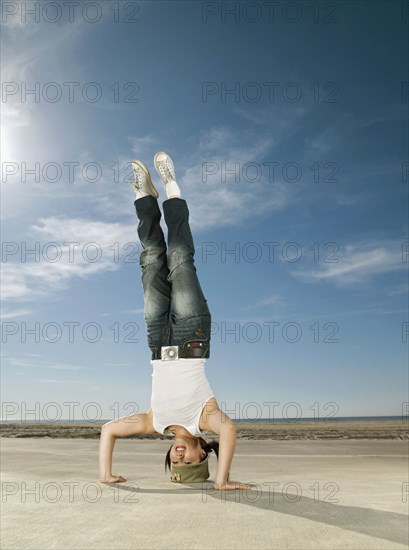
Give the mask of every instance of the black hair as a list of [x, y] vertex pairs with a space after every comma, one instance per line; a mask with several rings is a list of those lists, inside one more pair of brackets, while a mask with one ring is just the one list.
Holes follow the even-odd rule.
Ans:
[[[199, 437], [200, 444], [202, 449], [206, 452], [206, 456], [202, 458], [201, 463], [205, 460], [210, 452], [214, 451], [218, 459], [219, 447], [219, 442], [214, 440], [207, 442], [201, 437]], [[165, 473], [167, 469], [171, 470], [171, 463], [170, 454], [173, 444], [172, 444], [166, 454], [165, 461]]]

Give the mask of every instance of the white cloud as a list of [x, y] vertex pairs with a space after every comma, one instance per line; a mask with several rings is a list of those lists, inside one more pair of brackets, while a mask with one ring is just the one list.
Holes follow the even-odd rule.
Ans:
[[239, 308], [243, 310], [253, 309], [259, 307], [266, 307], [271, 305], [274, 306], [278, 306], [280, 307], [284, 305], [284, 301], [283, 301], [282, 297], [281, 297], [277, 295], [272, 295], [268, 297], [267, 297], [247, 306]]
[[12, 356], [6, 356], [3, 364], [6, 365], [8, 364], [14, 367], [27, 368], [42, 369], [42, 368], [46, 369], [62, 371], [71, 371], [80, 370], [84, 369], [84, 367], [62, 363], [54, 363], [50, 364], [43, 360], [35, 359], [24, 359]]
[[400, 284], [395, 285], [388, 289], [387, 292], [388, 296], [393, 296], [397, 295], [404, 294], [408, 295], [409, 291], [409, 286], [407, 282], [406, 283]]
[[85, 382], [81, 380], [75, 380], [71, 379], [67, 380], [49, 379], [39, 379], [35, 381], [42, 383], [61, 384], [81, 384]]
[[[136, 230], [134, 225], [126, 225], [118, 223], [107, 223], [80, 218], [71, 219], [62, 217], [40, 218], [38, 225], [31, 226], [30, 234], [38, 245], [39, 252], [35, 261], [16, 263], [8, 262], [3, 264], [2, 273], [3, 281], [1, 291], [3, 300], [35, 300], [40, 297], [49, 296], [51, 291], [56, 291], [66, 288], [73, 279], [93, 277], [102, 273], [119, 269], [124, 256], [138, 250], [134, 241]], [[128, 257], [128, 261], [139, 262], [137, 253], [134, 258]], [[123, 249], [130, 242], [130, 249]], [[28, 248], [34, 248], [31, 244]]]
[[352, 132], [356, 131], [356, 118], [350, 113], [345, 113], [333, 120], [323, 129], [311, 137], [307, 137], [302, 140], [313, 155], [326, 153], [339, 147], [340, 143], [349, 137]]
[[347, 244], [342, 251], [333, 258], [339, 261], [332, 263], [322, 261], [315, 269], [296, 269], [292, 271], [293, 275], [306, 282], [328, 281], [337, 284], [358, 284], [365, 283], [374, 276], [407, 270], [407, 265], [402, 260], [401, 242], [387, 241], [381, 243], [369, 241], [351, 244]]
[[159, 147], [159, 142], [158, 137], [151, 134], [139, 137], [132, 136], [127, 138], [131, 143], [131, 149], [133, 154], [136, 155], [136, 159], [144, 161], [144, 159], [148, 157], [151, 158], [152, 156], [152, 151]]
[[[346, 112], [334, 119], [325, 119], [330, 121], [328, 125], [314, 135], [303, 140], [306, 146], [306, 150], [310, 149], [310, 153], [317, 154], [326, 153], [329, 151], [339, 150], [344, 144], [356, 139], [357, 132], [362, 128], [369, 128], [374, 125], [386, 122], [406, 120], [407, 114], [407, 110], [404, 105], [397, 102], [388, 105], [379, 107], [378, 112], [372, 111], [369, 119], [367, 113], [359, 114]], [[379, 173], [379, 163], [375, 167], [376, 173]]]
[[246, 120], [259, 125], [272, 127], [280, 130], [279, 134], [275, 135], [275, 139], [281, 141], [288, 137], [288, 131], [299, 130], [300, 119], [311, 112], [304, 106], [291, 104], [285, 104], [283, 105], [275, 105], [274, 110], [269, 107], [265, 107], [255, 108], [254, 104], [250, 110], [240, 106], [234, 109], [235, 112]]
[[3, 319], [7, 319], [26, 316], [33, 314], [33, 310], [25, 309], [19, 309], [15, 310], [1, 311], [1, 318]]
[[260, 306], [277, 305], [282, 305], [283, 301], [281, 297], [277, 295], [274, 295], [259, 301], [259, 302], [256, 303], [256, 306]]
[[139, 314], [143, 314], [144, 312], [144, 308], [136, 308], [138, 309], [125, 310], [121, 311], [121, 313], [137, 315]]
[[213, 127], [206, 131], [203, 131], [199, 139], [199, 148], [201, 153], [204, 154], [208, 152], [217, 153], [221, 158], [226, 151], [227, 150], [232, 147], [233, 143], [238, 141], [234, 133], [229, 127], [223, 126]]

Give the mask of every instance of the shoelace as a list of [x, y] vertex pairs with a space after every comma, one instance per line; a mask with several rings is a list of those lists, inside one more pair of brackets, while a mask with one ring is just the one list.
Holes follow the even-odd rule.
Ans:
[[175, 174], [172, 173], [171, 166], [165, 161], [159, 161], [158, 164], [159, 170], [161, 174], [161, 176], [164, 180], [166, 183], [171, 180], [175, 181]]
[[133, 165], [133, 169], [135, 180], [133, 183], [133, 185], [136, 189], [140, 189], [141, 185], [141, 173], [142, 171], [140, 167], [136, 165]]

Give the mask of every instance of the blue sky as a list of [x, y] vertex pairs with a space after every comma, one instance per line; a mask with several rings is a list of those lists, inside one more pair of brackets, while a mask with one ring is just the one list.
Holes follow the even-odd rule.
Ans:
[[[221, 406], [232, 418], [399, 415], [408, 399], [407, 343], [401, 335], [407, 321], [408, 282], [407, 271], [408, 213], [407, 181], [402, 175], [408, 147], [407, 119], [408, 99], [402, 96], [403, 83], [408, 81], [407, 21], [398, 2], [338, 2], [334, 13], [327, 12], [323, 2], [315, 23], [312, 2], [297, 2], [297, 12], [282, 3], [273, 20], [266, 3], [244, 3], [235, 16], [224, 12], [236, 3], [154, 1], [122, 3], [97, 2], [85, 12], [49, 12], [23, 16], [20, 2], [15, 13], [3, 14], [2, 72], [3, 84], [2, 121], [2, 381], [3, 419], [68, 418], [111, 418], [150, 408], [151, 368], [143, 318], [143, 299], [138, 262], [140, 250], [128, 162], [134, 157], [146, 162], [163, 200], [166, 196], [152, 164], [155, 151], [165, 150], [173, 157], [182, 193], [189, 205], [196, 248], [196, 267], [213, 316], [212, 354], [207, 364], [208, 378]], [[37, 97], [24, 90], [36, 89]]]

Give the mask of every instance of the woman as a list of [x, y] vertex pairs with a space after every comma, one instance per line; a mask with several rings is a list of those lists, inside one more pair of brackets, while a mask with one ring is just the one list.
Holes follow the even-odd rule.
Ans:
[[[139, 220], [138, 233], [143, 249], [140, 258], [144, 296], [144, 316], [147, 327], [148, 344], [152, 353], [151, 362], [153, 369], [151, 407], [146, 413], [134, 414], [107, 423], [102, 426], [100, 444], [100, 483], [125, 482], [125, 478], [111, 474], [112, 454], [116, 438], [141, 434], [172, 433], [176, 439], [166, 454], [165, 467], [171, 469], [173, 482], [202, 482], [209, 477], [208, 454], [213, 451], [217, 454], [217, 470], [213, 487], [217, 490], [251, 489], [250, 485], [229, 480], [229, 473], [236, 445], [236, 429], [230, 418], [220, 410], [205, 373], [205, 363], [210, 354], [210, 329], [211, 317], [207, 303], [198, 280], [193, 260], [195, 249], [189, 225], [189, 211], [185, 200], [181, 198], [172, 160], [165, 152], [155, 154], [154, 162], [155, 167], [162, 179], [168, 199], [163, 204], [164, 217], [168, 228], [168, 250], [160, 224], [161, 213], [157, 201], [158, 193], [151, 180], [149, 171], [143, 163], [136, 160], [132, 162], [135, 180], [132, 185], [136, 193], [135, 208]], [[219, 435], [219, 442], [213, 441], [207, 443], [202, 436], [204, 429]]]

